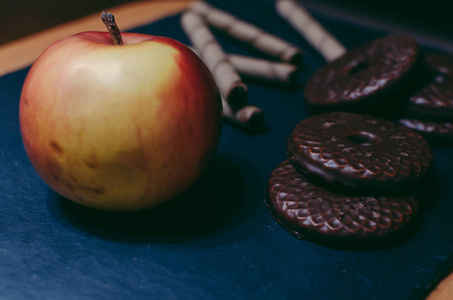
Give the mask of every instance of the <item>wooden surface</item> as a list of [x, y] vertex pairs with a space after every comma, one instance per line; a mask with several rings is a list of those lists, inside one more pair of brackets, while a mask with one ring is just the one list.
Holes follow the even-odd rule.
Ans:
[[427, 300], [452, 300], [453, 298], [453, 274], [451, 274], [451, 275], [445, 278], [427, 298]]
[[[31, 64], [47, 46], [60, 39], [79, 32], [86, 31], [106, 31], [105, 26], [100, 19], [101, 11], [99, 13], [82, 18], [75, 21], [69, 22], [24, 38], [0, 46], [0, 76], [27, 66]], [[152, 22], [153, 20], [179, 12], [185, 8], [190, 4], [191, 0], [173, 0], [169, 1], [152, 1], [134, 2], [107, 9], [115, 15], [120, 30], [127, 30]]]
[[[23, 68], [31, 64], [47, 46], [57, 40], [76, 33], [84, 31], [96, 30], [105, 31], [105, 25], [100, 21], [100, 13], [91, 15], [38, 33], [0, 46], [0, 76]], [[170, 1], [156, 1], [134, 2], [107, 9], [114, 14], [121, 30], [128, 30], [151, 22], [163, 17], [178, 13], [186, 8], [192, 0], [174, 0]], [[453, 299], [453, 274], [441, 282], [433, 292], [428, 296], [427, 300], [449, 300]]]

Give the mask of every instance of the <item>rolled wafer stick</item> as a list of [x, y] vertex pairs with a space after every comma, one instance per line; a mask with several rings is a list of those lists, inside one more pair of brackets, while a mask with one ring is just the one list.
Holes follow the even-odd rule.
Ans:
[[[223, 108], [223, 117], [230, 122], [241, 127], [251, 131], [255, 131], [262, 127], [262, 123], [264, 119], [264, 114], [262, 110], [258, 107], [251, 105], [247, 105], [234, 111], [226, 100], [221, 96]], [[197, 51], [191, 47], [189, 47], [195, 54], [199, 55]], [[227, 54], [228, 58], [233, 54]], [[245, 57], [246, 60], [248, 57]]]
[[234, 111], [246, 105], [248, 95], [247, 91], [247, 87], [226, 56], [223, 50], [213, 35], [200, 16], [194, 12], [186, 11], [181, 18], [181, 24], [189, 39], [198, 52], [200, 56], [213, 75], [219, 88], [221, 94]]
[[[296, 80], [298, 70], [299, 70], [298, 66], [292, 64], [272, 61], [242, 55], [225, 53], [228, 59], [239, 74], [251, 78], [271, 82], [287, 84], [294, 84]], [[190, 48], [198, 55], [199, 55], [196, 49]]]
[[244, 21], [222, 10], [216, 8], [202, 1], [198, 1], [193, 3], [190, 7], [191, 10], [196, 12], [203, 16], [208, 24], [224, 32], [232, 37], [248, 44], [258, 50], [282, 61], [297, 64], [301, 63], [303, 55], [302, 49], [276, 36], [266, 32], [254, 25]]
[[233, 124], [252, 132], [260, 130], [262, 127], [264, 119], [264, 115], [263, 111], [259, 108], [255, 106], [251, 105], [247, 105], [243, 107], [236, 111], [234, 111], [228, 103], [222, 97], [223, 111], [223, 118]]
[[252, 78], [265, 80], [265, 81], [282, 83], [289, 84], [294, 84], [296, 80], [296, 76], [298, 69], [298, 67], [292, 64], [286, 63], [275, 62], [251, 57], [233, 54], [228, 54], [227, 56], [231, 63], [235, 67], [239, 74]]
[[328, 63], [345, 54], [347, 50], [337, 39], [324, 29], [322, 25], [310, 15], [308, 11], [299, 3], [293, 0], [276, 0], [275, 5], [277, 12], [301, 34], [326, 60]]

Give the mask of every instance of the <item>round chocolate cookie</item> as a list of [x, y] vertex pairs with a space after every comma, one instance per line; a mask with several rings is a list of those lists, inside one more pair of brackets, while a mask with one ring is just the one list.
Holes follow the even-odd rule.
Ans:
[[437, 122], [423, 121], [415, 119], [407, 118], [400, 118], [398, 122], [411, 129], [419, 133], [430, 142], [445, 144], [449, 144], [453, 143], [453, 122]]
[[284, 161], [272, 172], [267, 185], [266, 205], [276, 221], [298, 238], [304, 238], [320, 243], [335, 246], [363, 246], [377, 243], [381, 244], [405, 233], [417, 219], [419, 204], [415, 196], [375, 197], [353, 196], [343, 195], [332, 192], [312, 183], [304, 176], [297, 171], [289, 161]]
[[353, 50], [334, 61], [318, 69], [309, 79], [304, 90], [304, 98], [308, 108], [311, 112], [344, 111], [365, 111], [377, 104], [388, 101], [387, 96], [401, 87], [406, 80], [413, 75], [420, 64], [422, 53], [417, 43], [412, 38], [401, 36], [389, 36], [372, 41]]
[[319, 180], [327, 184], [332, 188], [340, 188], [349, 192], [362, 192], [379, 194], [408, 191], [418, 187], [425, 179], [431, 170], [433, 158], [429, 144], [417, 133], [399, 124], [378, 118], [365, 115], [351, 113], [333, 112], [313, 116], [302, 121], [294, 128], [287, 142], [287, 153], [289, 158], [296, 167], [313, 180]]
[[405, 107], [405, 113], [416, 119], [429, 121], [442, 122], [453, 122], [453, 56], [448, 54], [426, 53], [425, 58], [423, 71], [420, 76], [420, 87], [414, 94], [410, 96]]

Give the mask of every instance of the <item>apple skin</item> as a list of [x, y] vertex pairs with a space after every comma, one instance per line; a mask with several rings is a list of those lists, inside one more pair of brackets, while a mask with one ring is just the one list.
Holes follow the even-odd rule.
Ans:
[[44, 182], [60, 195], [84, 206], [105, 210], [120, 211], [133, 211], [153, 207], [175, 197], [190, 187], [203, 172], [215, 153], [220, 138], [222, 123], [222, 109], [220, 96], [215, 81], [206, 66], [189, 48], [170, 38], [130, 33], [121, 34], [125, 45], [113, 45], [108, 32], [83, 32], [58, 41], [45, 50], [32, 66], [26, 78], [21, 95], [19, 113], [21, 133], [26, 152], [33, 166]]

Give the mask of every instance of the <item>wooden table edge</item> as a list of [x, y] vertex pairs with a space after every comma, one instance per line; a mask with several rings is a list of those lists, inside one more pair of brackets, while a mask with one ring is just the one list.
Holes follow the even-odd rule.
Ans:
[[[22, 69], [32, 64], [44, 49], [57, 40], [82, 31], [105, 31], [105, 27], [100, 18], [100, 12], [74, 21], [66, 23], [32, 35], [0, 46], [0, 76]], [[114, 14], [120, 29], [125, 31], [157, 20], [183, 11], [194, 0], [181, 0], [163, 1], [156, 0], [152, 1], [147, 1], [133, 2], [107, 9]], [[449, 300], [453, 299], [453, 273], [443, 279], [440, 283], [428, 296], [426, 300]]]
[[[63, 24], [0, 46], [0, 76], [22, 69], [32, 64], [36, 59], [49, 45], [58, 40], [76, 33], [87, 31], [106, 31], [105, 25], [100, 19], [101, 10], [98, 13]], [[180, 12], [188, 6], [192, 0], [181, 0], [163, 1], [156, 0], [152, 1], [145, 1], [133, 2], [106, 9], [114, 14], [120, 29], [125, 31], [143, 25], [148, 24], [160, 18], [166, 17]]]

